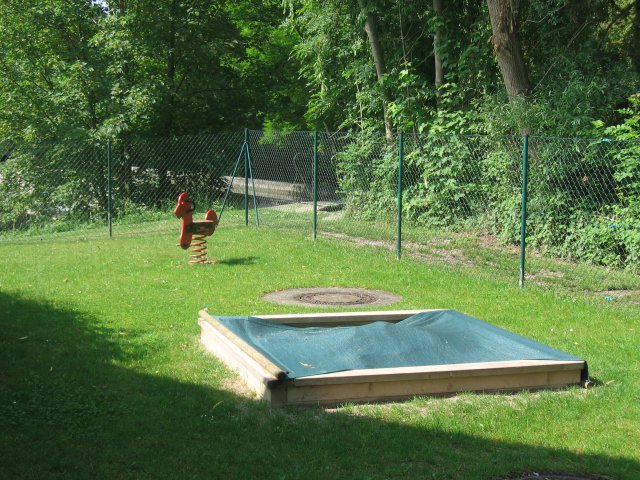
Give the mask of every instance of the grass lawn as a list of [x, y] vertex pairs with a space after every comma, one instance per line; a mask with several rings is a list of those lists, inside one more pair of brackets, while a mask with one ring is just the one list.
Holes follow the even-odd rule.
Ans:
[[[547, 471], [600, 474], [617, 479], [640, 479], [640, 307], [630, 304], [597, 302], [581, 296], [556, 295], [533, 284], [522, 291], [509, 279], [482, 274], [474, 267], [455, 269], [406, 256], [398, 262], [390, 250], [355, 246], [347, 240], [320, 238], [314, 242], [296, 233], [241, 227], [219, 229], [209, 243], [213, 265], [187, 265], [187, 254], [175, 246], [177, 235], [15, 245], [0, 244], [0, 478], [17, 479], [67, 478], [374, 479], [400, 478], [489, 479], [520, 472]], [[404, 300], [388, 309], [453, 308], [588, 360], [595, 388], [508, 395], [463, 394], [450, 398], [419, 398], [403, 403], [376, 405], [344, 405], [337, 409], [303, 408], [271, 409], [248, 396], [234, 375], [198, 345], [197, 311], [206, 306], [211, 313], [230, 315], [309, 312], [314, 309], [269, 304], [260, 295], [278, 289], [313, 286], [347, 286], [387, 290], [401, 295]]]

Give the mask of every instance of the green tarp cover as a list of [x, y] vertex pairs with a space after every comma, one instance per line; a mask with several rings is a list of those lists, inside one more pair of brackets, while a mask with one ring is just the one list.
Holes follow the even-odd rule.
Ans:
[[[500, 328], [454, 310], [439, 310], [419, 313], [396, 323], [380, 321], [360, 326], [328, 327], [293, 327], [253, 317], [215, 317], [218, 321], [282, 369], [291, 378], [348, 370], [486, 362], [514, 360], [582, 360], [576, 357]], [[587, 379], [586, 364], [582, 379]]]

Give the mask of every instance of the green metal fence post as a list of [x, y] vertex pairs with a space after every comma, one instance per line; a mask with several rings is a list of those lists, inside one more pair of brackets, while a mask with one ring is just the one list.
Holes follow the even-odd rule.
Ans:
[[[244, 196], [245, 218], [245, 225], [248, 226], [248, 215], [249, 217], [248, 209], [249, 211], [248, 204], [248, 187], [249, 169], [248, 164], [249, 160], [248, 149], [245, 149], [245, 161], [244, 165], [245, 183]], [[244, 130], [244, 142], [245, 146], [248, 146], [248, 130], [246, 127]]]
[[112, 238], [112, 176], [111, 153], [111, 145], [109, 140], [107, 140], [106, 150], [107, 158], [107, 217], [109, 237]]
[[403, 132], [399, 132], [398, 145], [398, 178], [397, 215], [397, 247], [396, 249], [397, 259], [400, 259], [401, 255], [402, 229], [402, 199], [403, 177], [403, 159], [404, 139]]
[[313, 137], [313, 232], [312, 237], [314, 241], [316, 239], [317, 231], [317, 211], [318, 189], [318, 132], [314, 130]]
[[521, 234], [520, 257], [520, 267], [519, 284], [520, 288], [524, 288], [525, 270], [526, 237], [527, 198], [528, 174], [528, 141], [529, 137], [527, 133], [523, 137], [522, 171], [522, 186], [521, 209]]
[[[256, 226], [259, 227], [260, 225], [257, 204], [257, 199], [253, 174], [252, 169], [252, 162], [249, 143], [247, 141], [246, 146], [246, 152], [247, 164], [249, 168], [249, 176], [251, 180], [253, 197], [253, 203], [255, 212], [256, 220]], [[248, 224], [248, 207], [247, 209], [246, 220], [246, 224]]]
[[246, 145], [243, 141], [240, 152], [234, 166], [230, 181], [228, 185], [225, 193], [220, 211], [218, 218], [220, 220], [224, 211], [229, 193], [231, 192], [234, 182], [236, 178], [236, 173], [240, 163], [241, 158], [245, 154], [244, 150]]

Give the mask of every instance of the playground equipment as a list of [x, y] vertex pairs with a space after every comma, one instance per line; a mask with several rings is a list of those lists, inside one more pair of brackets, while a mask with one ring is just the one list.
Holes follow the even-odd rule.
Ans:
[[179, 240], [179, 246], [185, 250], [191, 247], [191, 251], [189, 263], [207, 263], [207, 241], [206, 237], [211, 236], [219, 222], [216, 212], [212, 210], [208, 210], [205, 215], [205, 219], [194, 221], [192, 213], [195, 209], [195, 203], [190, 200], [187, 192], [183, 192], [179, 195], [177, 204], [174, 210], [176, 217], [182, 219], [182, 223], [181, 232]]
[[481, 392], [556, 389], [571, 385], [589, 386], [588, 366], [585, 360], [453, 310], [415, 310], [318, 313], [248, 316], [219, 316], [200, 310], [201, 341], [206, 348], [239, 373], [249, 387], [261, 398], [273, 405], [332, 405], [355, 402], [393, 401], [425, 395], [449, 395], [459, 392], [477, 391]]

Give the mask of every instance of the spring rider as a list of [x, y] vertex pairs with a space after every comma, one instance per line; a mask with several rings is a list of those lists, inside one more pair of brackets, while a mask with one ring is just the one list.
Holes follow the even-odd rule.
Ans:
[[206, 237], [211, 236], [219, 222], [216, 212], [210, 209], [206, 212], [204, 220], [193, 220], [192, 212], [195, 210], [195, 203], [190, 200], [187, 192], [183, 192], [179, 195], [177, 204], [174, 213], [178, 218], [182, 219], [182, 226], [179, 241], [179, 246], [185, 250], [191, 247], [191, 251], [189, 263], [208, 263], [207, 256], [207, 242]]

